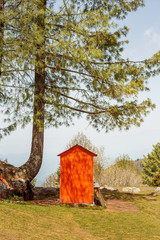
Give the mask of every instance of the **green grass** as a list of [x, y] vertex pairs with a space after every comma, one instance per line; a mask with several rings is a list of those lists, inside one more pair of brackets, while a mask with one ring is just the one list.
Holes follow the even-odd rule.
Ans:
[[[127, 199], [135, 202], [140, 211], [138, 213], [108, 212], [105, 208], [99, 207], [74, 207], [62, 205], [52, 206], [41, 206], [24, 203], [25, 204], [10, 202], [0, 202], [0, 240], [6, 240], [40, 239], [65, 240], [105, 240], [109, 239], [118, 240], [126, 240], [130, 239], [135, 240], [135, 239], [140, 240], [160, 239], [160, 196], [155, 197], [153, 196], [146, 196], [142, 194], [132, 196], [127, 194]], [[125, 199], [125, 197], [120, 194], [120, 198]]]

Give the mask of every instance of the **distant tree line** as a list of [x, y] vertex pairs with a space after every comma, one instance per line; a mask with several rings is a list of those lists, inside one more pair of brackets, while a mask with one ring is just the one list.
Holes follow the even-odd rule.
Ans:
[[[110, 186], [139, 186], [143, 185], [143, 180], [141, 175], [142, 169], [142, 165], [141, 160], [133, 161], [128, 155], [124, 155], [117, 157], [114, 164], [110, 166], [108, 166], [107, 159], [105, 155], [104, 147], [103, 146], [99, 147], [94, 146], [91, 141], [91, 140], [86, 137], [84, 133], [77, 133], [66, 146], [66, 149], [68, 149], [77, 144], [78, 144], [87, 149], [97, 154], [97, 157], [94, 158], [94, 181], [99, 183], [100, 187], [105, 185]], [[60, 173], [60, 167], [58, 167], [57, 172], [53, 173], [47, 177], [43, 184], [43, 187], [59, 187], [60, 185], [59, 177]]]

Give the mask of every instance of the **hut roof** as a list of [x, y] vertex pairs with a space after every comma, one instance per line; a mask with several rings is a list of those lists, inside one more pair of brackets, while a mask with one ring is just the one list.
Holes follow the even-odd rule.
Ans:
[[81, 146], [77, 144], [76, 145], [65, 151], [57, 155], [61, 157], [66, 155], [75, 150], [75, 149], [79, 149], [84, 152], [88, 154], [89, 155], [93, 156], [93, 157], [98, 155], [94, 153]]

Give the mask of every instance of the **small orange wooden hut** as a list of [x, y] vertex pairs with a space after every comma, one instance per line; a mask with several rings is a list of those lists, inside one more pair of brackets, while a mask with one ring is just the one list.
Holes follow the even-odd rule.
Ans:
[[98, 155], [93, 153], [79, 145], [76, 145], [61, 154], [57, 155], [60, 156], [60, 202], [63, 203], [87, 203], [92, 204], [93, 202], [93, 157]]

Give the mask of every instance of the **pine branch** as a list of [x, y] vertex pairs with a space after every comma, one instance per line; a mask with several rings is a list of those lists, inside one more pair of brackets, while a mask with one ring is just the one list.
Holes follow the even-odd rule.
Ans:
[[52, 92], [59, 94], [59, 95], [74, 101], [83, 105], [88, 106], [95, 107], [93, 108], [104, 110], [105, 112], [106, 109], [100, 106], [95, 105], [95, 104], [80, 100], [76, 98], [72, 97], [60, 92], [61, 91], [52, 90]]
[[[88, 114], [93, 115], [98, 115], [102, 113], [105, 113], [106, 111], [107, 110], [100, 111], [96, 111], [94, 112], [85, 110], [70, 106], [66, 104], [59, 104], [59, 107], [67, 108], [75, 111]], [[48, 100], [46, 100], [45, 103], [49, 105], [54, 105], [54, 103], [53, 103]]]
[[[62, 68], [58, 69], [60, 71], [64, 71], [78, 74], [90, 77], [95, 77], [93, 75], [85, 74], [87, 73], [79, 72], [74, 70]], [[56, 70], [55, 71], [56, 73], [57, 69], [56, 67], [52, 67], [47, 65], [46, 67], [50, 69]]]

